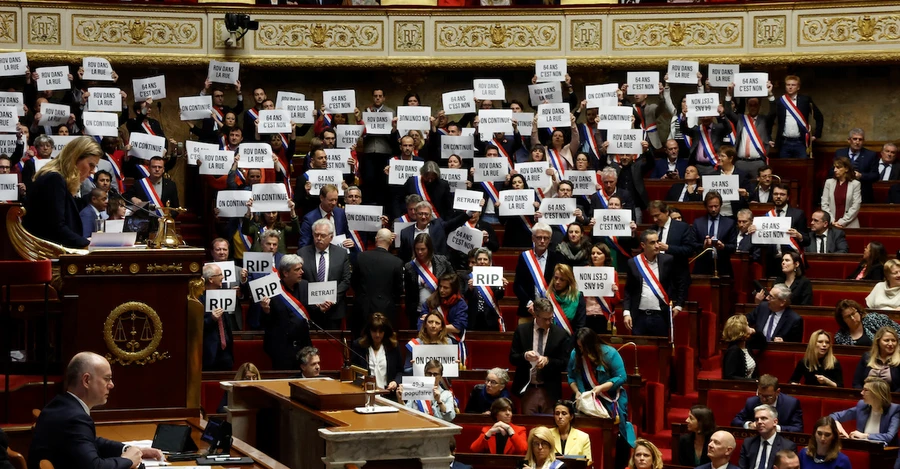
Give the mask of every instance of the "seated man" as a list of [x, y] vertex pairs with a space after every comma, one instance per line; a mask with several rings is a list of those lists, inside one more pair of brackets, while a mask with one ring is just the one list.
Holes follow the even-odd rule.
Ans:
[[761, 302], [747, 317], [748, 322], [754, 333], [762, 332], [768, 342], [803, 342], [803, 318], [789, 308], [791, 292], [789, 287], [781, 282], [772, 287], [767, 297], [768, 301]]
[[696, 469], [739, 469], [738, 467], [730, 463], [730, 457], [737, 444], [733, 436], [728, 431], [721, 430], [712, 434], [707, 449], [710, 462], [697, 467]]
[[28, 467], [39, 468], [41, 460], [49, 460], [56, 468], [79, 469], [99, 468], [124, 469], [139, 467], [143, 458], [163, 461], [164, 457], [160, 450], [152, 448], [138, 448], [96, 436], [95, 424], [89, 413], [92, 408], [106, 404], [108, 396], [114, 385], [109, 361], [99, 355], [89, 352], [82, 352], [75, 355], [68, 364], [65, 375], [66, 392], [58, 395], [43, 408], [34, 427], [31, 445], [28, 456]]
[[831, 217], [829, 213], [825, 211], [820, 210], [813, 213], [811, 217], [809, 242], [806, 247], [806, 252], [822, 254], [845, 253], [849, 252], [848, 244], [845, 237], [844, 230], [831, 228]]
[[90, 202], [85, 208], [81, 210], [79, 214], [82, 221], [82, 226], [83, 230], [82, 234], [85, 238], [89, 238], [93, 232], [97, 231], [96, 220], [105, 220], [109, 217], [106, 210], [108, 205], [108, 197], [107, 192], [99, 188], [95, 188], [90, 191]]
[[775, 407], [779, 415], [781, 424], [776, 424], [776, 431], [803, 432], [803, 426], [802, 411], [800, 403], [796, 398], [780, 392], [777, 379], [774, 375], [765, 374], [759, 377], [757, 395], [747, 399], [745, 406], [733, 419], [731, 425], [748, 429], [756, 429], [755, 408], [763, 404]]
[[757, 435], [750, 438], [746, 438], [743, 442], [740, 454], [739, 465], [741, 469], [772, 468], [776, 461], [776, 454], [785, 449], [796, 452], [796, 444], [778, 434], [778, 413], [774, 406], [763, 404], [754, 408]]
[[319, 350], [313, 346], [306, 346], [297, 353], [297, 360], [300, 365], [301, 374], [294, 378], [312, 378], [319, 377], [321, 368]]

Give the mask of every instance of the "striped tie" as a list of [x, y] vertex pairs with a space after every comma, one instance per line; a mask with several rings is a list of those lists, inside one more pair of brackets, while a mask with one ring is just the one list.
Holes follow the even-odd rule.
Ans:
[[325, 280], [326, 269], [325, 266], [325, 251], [320, 252], [320, 257], [318, 265], [317, 277], [319, 282], [324, 282]]

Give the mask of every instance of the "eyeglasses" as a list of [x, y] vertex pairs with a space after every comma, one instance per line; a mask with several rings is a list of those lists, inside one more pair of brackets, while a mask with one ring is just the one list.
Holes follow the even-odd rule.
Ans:
[[541, 448], [546, 447], [550, 448], [550, 443], [542, 440], [537, 439], [532, 442], [532, 447]]
[[486, 379], [485, 384], [489, 385], [490, 386], [496, 386], [502, 384], [498, 381], [489, 379]]
[[765, 402], [773, 402], [777, 399], [777, 394], [769, 395], [764, 395], [757, 393], [758, 398], [762, 401]]

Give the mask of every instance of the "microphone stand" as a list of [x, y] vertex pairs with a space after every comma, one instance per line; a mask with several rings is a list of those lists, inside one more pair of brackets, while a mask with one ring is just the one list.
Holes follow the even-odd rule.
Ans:
[[[344, 363], [341, 371], [340, 380], [343, 381], [355, 382], [358, 375], [367, 378], [372, 374], [369, 362], [368, 357], [360, 354], [347, 345], [343, 337], [343, 331], [341, 331], [342, 338], [339, 339], [319, 325], [310, 318], [308, 322], [313, 325], [317, 329], [325, 334], [328, 340], [335, 342], [342, 347], [342, 354], [344, 358]], [[360, 371], [359, 367], [352, 366], [350, 361], [348, 351], [363, 360], [366, 364], [367, 369]]]
[[708, 247], [689, 260], [689, 264], [693, 264], [696, 260], [708, 252], [712, 252], [713, 265], [714, 271], [713, 278], [719, 279], [717, 260], [717, 249], [714, 247]]
[[638, 358], [638, 350], [637, 345], [634, 341], [630, 341], [618, 347], [616, 351], [620, 351], [627, 346], [631, 345], [634, 349], [634, 375], [640, 376], [638, 364], [639, 363]]

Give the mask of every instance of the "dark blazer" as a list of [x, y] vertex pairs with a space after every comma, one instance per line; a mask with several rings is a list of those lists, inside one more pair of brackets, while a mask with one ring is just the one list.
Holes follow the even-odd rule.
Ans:
[[[403, 278], [403, 282], [405, 295], [406, 313], [409, 324], [409, 329], [417, 330], [418, 316], [416, 312], [420, 311], [418, 275], [413, 269], [411, 262], [404, 263]], [[453, 272], [453, 268], [445, 256], [435, 254], [432, 259], [432, 271], [438, 279], [444, 274]], [[394, 327], [399, 329], [399, 325]]]
[[[807, 219], [803, 210], [794, 207], [786, 206], [786, 216], [791, 218], [791, 228], [801, 233], [802, 239], [797, 243], [801, 246], [809, 244], [810, 234]], [[778, 275], [781, 270], [781, 258], [776, 254], [777, 250], [772, 246], [767, 246], [769, 252], [771, 257], [766, 267], [767, 274], [773, 277]], [[794, 250], [793, 245], [781, 245], [781, 252], [788, 252]]]
[[128, 469], [132, 464], [130, 460], [121, 457], [124, 444], [96, 436], [94, 421], [84, 410], [76, 398], [65, 391], [52, 399], [42, 410], [33, 430], [33, 436], [28, 456], [28, 467], [38, 468], [41, 460], [49, 460], [56, 468], [67, 468]]
[[[402, 384], [403, 367], [402, 359], [401, 346], [389, 348], [383, 344], [382, 346], [385, 352], [386, 366], [386, 383], [393, 381], [398, 384]], [[370, 369], [370, 365], [367, 360], [363, 360], [360, 356], [368, 358], [368, 347], [363, 347], [360, 343], [360, 339], [356, 339], [350, 343], [350, 348], [357, 354], [351, 354], [351, 362], [355, 365], [364, 369]], [[385, 342], [390, 338], [385, 336], [384, 340]]]
[[[861, 280], [870, 280], [883, 281], [884, 277], [883, 264], [876, 264], [867, 270], [865, 275]], [[847, 277], [849, 279], [856, 279], [856, 277], [864, 267], [863, 262], [860, 262], [854, 272]]]
[[[222, 317], [222, 321], [224, 326], [226, 347], [223, 351], [221, 347], [218, 325], [218, 321], [214, 318], [211, 312], [204, 312], [203, 337], [202, 347], [203, 351], [202, 360], [202, 368], [204, 371], [209, 370], [217, 370], [214, 366], [217, 362], [221, 366], [228, 363], [233, 364], [233, 333], [227, 311]], [[200, 303], [205, 306], [205, 294], [199, 298]], [[228, 367], [226, 371], [230, 371], [232, 367]]]
[[[871, 368], [867, 365], [869, 358], [869, 352], [865, 352], [858, 363], [853, 380], [852, 387], [858, 389], [862, 388], [865, 380], [869, 375]], [[891, 381], [891, 393], [900, 390], [900, 367], [890, 367]]]
[[[424, 188], [430, 199], [435, 211], [443, 218], [448, 219], [452, 210], [453, 202], [453, 195], [448, 182], [440, 177], [429, 183], [423, 183]], [[415, 181], [415, 177], [409, 177], [404, 185], [402, 192], [398, 192], [394, 198], [393, 214], [399, 216], [406, 213], [406, 206], [405, 199], [408, 194], [417, 194]]]
[[33, 183], [32, 188], [28, 189], [28, 196], [25, 202], [26, 215], [23, 220], [24, 227], [34, 236], [72, 248], [84, 248], [90, 243], [83, 235], [83, 227], [76, 201], [68, 190], [63, 176], [58, 173], [52, 172], [42, 174]]
[[639, 158], [626, 167], [614, 163], [613, 165], [619, 173], [620, 180], [622, 171], [629, 171], [631, 178], [631, 186], [629, 192], [635, 207], [645, 209], [650, 200], [644, 184], [644, 177], [655, 167], [654, 156], [654, 152], [652, 150], [642, 153]]
[[[878, 175], [877, 167], [880, 160], [878, 153], [864, 147], [860, 149], [859, 154], [853, 162], [853, 167], [862, 174], [865, 179], [871, 179], [867, 182], [874, 182]], [[842, 157], [850, 158], [850, 150], [848, 146], [835, 150], [835, 159]], [[829, 175], [833, 175], [833, 168], [829, 170]]]
[[[285, 370], [296, 369], [296, 355], [303, 347], [312, 345], [310, 334], [310, 326], [308, 322], [295, 314], [286, 307], [280, 296], [271, 299], [269, 314], [263, 316], [263, 323], [265, 330], [263, 347], [265, 351], [271, 358], [274, 370]], [[311, 316], [321, 313], [316, 305], [307, 305], [308, 289], [308, 282], [302, 278], [290, 293], [303, 305]], [[282, 282], [281, 287], [287, 291], [286, 285]]]
[[[708, 236], [716, 238], [724, 244], [724, 249], [717, 252], [717, 262], [719, 275], [732, 275], [731, 256], [736, 250], [737, 227], [735, 221], [730, 218], [719, 215], [716, 227], [716, 233], [709, 233], [709, 216], [705, 215], [695, 219], [691, 227], [694, 251], [698, 253], [703, 249], [703, 241]], [[693, 269], [693, 274], [711, 275], [714, 271], [711, 252], [698, 258]]]
[[472, 466], [454, 460], [451, 464], [450, 469], [472, 469]]
[[[761, 440], [761, 436], [757, 435], [751, 438], [744, 439], [741, 449], [739, 460], [739, 466], [743, 469], [755, 469], [754, 464], [760, 448]], [[777, 433], [771, 447], [767, 449], [767, 457], [768, 461], [765, 467], [770, 468], [774, 466], [776, 454], [781, 450], [788, 449], [796, 452], [796, 447], [795, 443], [785, 438]]]
[[[671, 220], [667, 233], [663, 233], [669, 248], [665, 253], [673, 256], [674, 258], [677, 271], [682, 272], [686, 280], [686, 284], [690, 286], [690, 271], [688, 262], [693, 252], [691, 240], [692, 238], [690, 225], [684, 222], [675, 220]], [[658, 232], [660, 227], [655, 227]]]
[[[696, 467], [698, 464], [695, 460], [694, 443], [695, 434], [692, 432], [680, 434], [678, 442], [678, 459], [677, 464], [683, 466]], [[708, 455], [708, 444], [710, 440], [707, 436], [703, 445], [701, 456], [699, 460], [699, 465], [702, 465], [710, 462]]]
[[[692, 194], [685, 191], [685, 195], [684, 200], [679, 200], [679, 199], [686, 184], [682, 182], [676, 183], [671, 186], [665, 198], [666, 201], [699, 202], [703, 200], [702, 192], [696, 191]], [[696, 187], [700, 187], [699, 183]]]
[[900, 184], [895, 184], [890, 187], [888, 192], [888, 196], [886, 202], [890, 204], [900, 204]]
[[403, 262], [385, 249], [377, 248], [359, 253], [356, 266], [352, 276], [356, 304], [365, 319], [377, 312], [381, 312], [389, 319], [394, 327], [398, 327], [397, 321], [397, 312], [403, 291]]
[[[521, 253], [517, 261], [515, 277], [513, 287], [515, 294], [519, 301], [519, 306], [517, 312], [518, 317], [531, 317], [527, 310], [527, 304], [536, 300], [534, 280], [524, 260], [524, 256]], [[550, 246], [546, 253], [547, 257], [544, 274], [544, 278], [549, 286], [552, 279], [554, 270], [557, 264], [562, 262], [563, 256]]]
[[[794, 279], [796, 280], [790, 286], [791, 295], [790, 299], [792, 305], [809, 306], [813, 305], [813, 290], [811, 282], [805, 275]], [[775, 283], [784, 283], [785, 277], [782, 275], [775, 278]]]
[[[900, 405], [896, 404], [891, 404], [889, 408], [881, 416], [879, 427], [879, 433], [870, 433], [868, 439], [882, 442], [887, 445], [896, 446], [898, 429], [900, 429]], [[829, 415], [839, 422], [855, 421], [858, 430], [863, 432], [871, 415], [871, 406], [867, 405], [863, 400], [859, 400], [855, 407], [833, 413]]]
[[[480, 231], [486, 231], [488, 234], [488, 240], [482, 245], [493, 253], [498, 251], [500, 247], [499, 240], [492, 224], [479, 219], [474, 228]], [[451, 248], [448, 256], [454, 268], [458, 270], [468, 270], [468, 254]]]
[[[668, 173], [669, 169], [668, 160], [663, 158], [656, 160], [653, 170], [650, 175], [650, 178], [655, 179], [660, 179]], [[687, 159], [677, 159], [675, 165], [676, 170], [679, 178], [683, 178], [685, 170], [688, 165]]]
[[[776, 410], [778, 414], [778, 419], [783, 432], [803, 432], [803, 422], [801, 405], [798, 399], [783, 393], [779, 393], [776, 403]], [[731, 425], [737, 427], [743, 427], [745, 422], [753, 421], [755, 413], [754, 408], [762, 404], [759, 396], [752, 396], [746, 400], [745, 406], [732, 420]]]
[[[700, 123], [690, 128], [687, 127], [687, 118], [680, 121], [682, 133], [685, 135], [690, 135], [692, 139], [692, 143], [690, 149], [688, 161], [689, 165], [698, 165], [697, 156], [700, 151], [702, 139], [700, 132]], [[716, 152], [722, 144], [723, 140], [731, 131], [730, 126], [726, 126], [722, 123], [717, 121], [711, 125], [710, 135], [714, 149]]]
[[[747, 252], [750, 254], [750, 258], [751, 262], [759, 262], [761, 256], [762, 250], [761, 246], [752, 244], [752, 235], [746, 234], [737, 244], [736, 251], [741, 252]], [[741, 234], [738, 231], [736, 238]]]
[[0, 469], [14, 469], [12, 465], [9, 461], [7, 452], [8, 448], [8, 440], [5, 434], [1, 428], [0, 430]]
[[[434, 218], [429, 222], [428, 231], [432, 239], [434, 249], [434, 253], [446, 256], [448, 251], [447, 240], [448, 233], [451, 233], [461, 226], [469, 219], [469, 215], [465, 212], [452, 213], [448, 219]], [[409, 262], [413, 257], [414, 249], [415, 225], [407, 227], [400, 232], [401, 243], [398, 255], [404, 263]]]
[[[561, 374], [566, 371], [571, 348], [569, 334], [553, 323], [550, 327], [543, 355], [548, 358], [548, 364], [539, 372], [552, 401], [560, 399], [561, 381]], [[525, 359], [525, 353], [533, 349], [534, 333], [534, 323], [530, 321], [519, 325], [514, 332], [509, 356], [510, 364], [517, 368], [511, 390], [514, 395], [518, 395], [529, 381], [530, 377], [531, 363]]]
[[[166, 178], [162, 178], [162, 193], [158, 194], [161, 203], [164, 208], [168, 204], [172, 208], [180, 206], [178, 190], [175, 182]], [[148, 197], [141, 188], [136, 181], [125, 192], [123, 196], [126, 200], [130, 201], [132, 197], [135, 197], [142, 201], [149, 201]], [[172, 216], [176, 215], [174, 212]]]
[[745, 357], [741, 348], [736, 343], [732, 343], [725, 351], [723, 355], [722, 368], [722, 380], [755, 380], [758, 375], [758, 366], [752, 374], [748, 379], [747, 373]]
[[[782, 314], [777, 326], [773, 332], [772, 337], [780, 337], [786, 342], [804, 342], [802, 335], [803, 329], [803, 321], [802, 317], [788, 307], [787, 307]], [[763, 301], [750, 313], [747, 316], [748, 324], [758, 332], [765, 335], [765, 328], [771, 312], [768, 301]]]
[[[673, 306], [679, 306], [683, 307], [688, 289], [684, 282], [684, 276], [679, 274], [673, 256], [666, 254], [657, 254], [658, 261], [659, 279]], [[634, 314], [639, 310], [643, 281], [636, 267], [636, 258], [630, 258], [627, 263], [627, 276], [625, 292], [623, 302], [623, 308]], [[664, 317], [668, 317], [669, 305], [659, 300], [661, 310]]]
[[[881, 159], [879, 154], [866, 149], [866, 152], [870, 152], [875, 155], [868, 163], [867, 161], [868, 166], [863, 166], [864, 163], [860, 161], [863, 156], [867, 156], [867, 153], [861, 153], [857, 160], [864, 171], [860, 169], [861, 175], [860, 179], [862, 202], [867, 203], [882, 202], [874, 200], [874, 183], [882, 181], [880, 172], [881, 166]], [[900, 162], [894, 162], [886, 167], [886, 172], [890, 181], [894, 181], [900, 178]], [[833, 168], [830, 174], [833, 173]], [[850, 149], [843, 149], [848, 151]]]
[[[92, 206], [89, 204], [78, 213], [82, 223], [82, 233], [85, 238], [90, 237], [94, 230], [94, 223], [97, 219], [97, 214]], [[108, 219], [108, 214], [104, 211], [99, 212], [101, 219]]]
[[[301, 224], [299, 246], [301, 248], [313, 244], [312, 233], [312, 225], [321, 218], [321, 211], [318, 206], [304, 215]], [[349, 237], [349, 229], [344, 209], [336, 206], [332, 213], [332, 219], [335, 228], [334, 233], [335, 236], [342, 235]]]
[[[797, 94], [797, 107], [811, 128], [814, 124], [813, 135], [817, 138], [821, 138], [823, 127], [823, 116], [818, 107], [813, 102], [811, 96]], [[784, 138], [783, 133], [786, 118], [794, 119], [789, 117], [787, 110], [780, 98], [777, 98], [775, 104], [778, 130], [775, 136], [776, 147], [780, 149], [783, 145]], [[806, 130], [802, 126], [798, 125], [800, 132], [800, 136], [801, 140], [805, 139]], [[814, 119], [814, 123], [810, 119], [810, 114], [812, 114]]]
[[[844, 230], [835, 229], [830, 227], [826, 230], [825, 251], [823, 254], [841, 253], [848, 253], [849, 249]], [[806, 244], [806, 253], [820, 253], [819, 250], [818, 240], [815, 233], [810, 231], [809, 236], [809, 240]]]
[[[335, 320], [344, 318], [346, 314], [346, 293], [351, 283], [351, 275], [350, 256], [346, 249], [342, 247], [331, 245], [328, 250], [328, 271], [326, 275], [326, 281], [337, 281], [337, 302], [328, 312], [310, 316], [313, 321], [320, 322], [316, 319], [327, 319]], [[314, 245], [308, 245], [301, 248], [297, 253], [303, 259], [304, 267], [303, 278], [309, 282], [317, 282], [317, 253]], [[305, 297], [300, 301], [307, 301]]]

